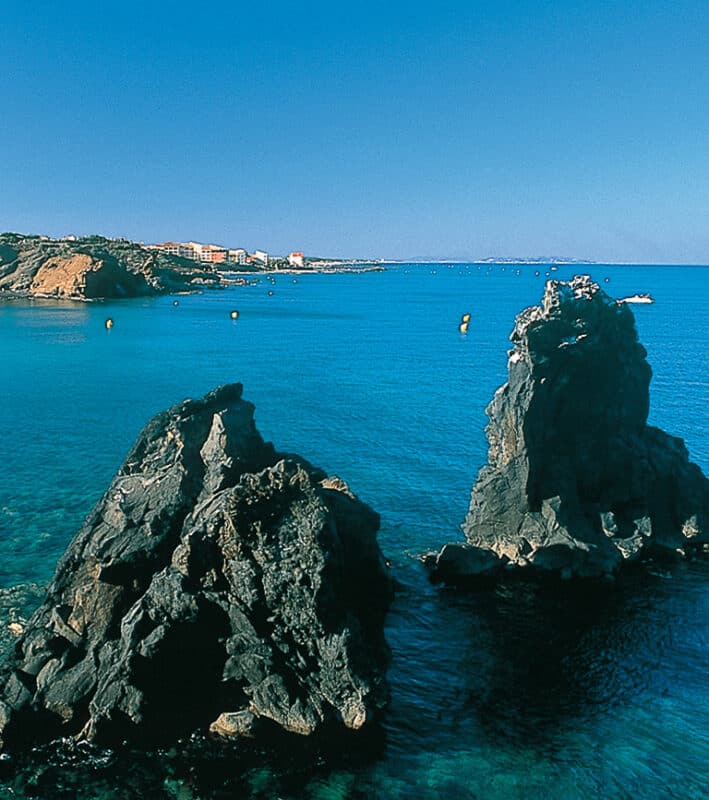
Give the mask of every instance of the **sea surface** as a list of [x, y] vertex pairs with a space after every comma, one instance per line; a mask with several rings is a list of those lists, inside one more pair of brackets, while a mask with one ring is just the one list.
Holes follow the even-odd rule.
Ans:
[[[40, 599], [58, 557], [106, 487], [147, 418], [168, 406], [226, 382], [241, 381], [264, 437], [346, 479], [356, 493], [382, 514], [380, 543], [401, 586], [386, 623], [391, 652], [389, 708], [376, 730], [324, 752], [297, 745], [285, 752], [247, 749], [207, 755], [196, 745], [150, 753], [48, 748], [21, 760], [0, 760], [0, 798], [330, 798], [478, 798], [504, 800], [511, 798], [709, 798], [709, 563], [692, 562], [636, 574], [614, 584], [515, 584], [466, 594], [430, 585], [416, 557], [459, 537], [471, 487], [486, 458], [485, 407], [505, 378], [508, 338], [516, 312], [540, 300], [548, 265], [401, 264], [382, 272], [275, 276], [275, 281], [188, 296], [95, 303], [0, 301], [0, 643], [6, 652], [13, 639], [7, 623], [25, 619]], [[615, 297], [649, 291], [656, 303], [632, 306], [653, 373], [650, 422], [685, 440], [693, 460], [709, 473], [708, 267], [560, 266], [552, 278], [587, 272]], [[468, 335], [458, 333], [460, 316], [471, 313]]]

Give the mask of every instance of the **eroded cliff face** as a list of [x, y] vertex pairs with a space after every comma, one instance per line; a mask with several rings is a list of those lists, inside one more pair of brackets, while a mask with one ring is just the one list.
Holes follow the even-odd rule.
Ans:
[[226, 738], [252, 735], [273, 726], [295, 733], [310, 734], [330, 726], [359, 729], [384, 705], [387, 653], [382, 624], [391, 597], [391, 582], [376, 540], [379, 516], [352, 494], [346, 484], [294, 456], [281, 456], [261, 438], [253, 423], [253, 405], [243, 400], [240, 384], [218, 388], [199, 401], [185, 401], [150, 420], [108, 489], [61, 558], [44, 603], [32, 617], [6, 668], [0, 710], [0, 731], [5, 748], [15, 749], [67, 735], [108, 744], [125, 740], [141, 743], [169, 742], [198, 729]]
[[489, 463], [481, 471], [474, 486], [469, 511], [463, 527], [467, 545], [448, 545], [437, 558], [428, 560], [438, 578], [453, 580], [480, 573], [493, 573], [501, 567], [559, 572], [565, 576], [594, 576], [612, 574], [624, 563], [646, 556], [700, 548], [709, 541], [709, 482], [690, 460], [683, 442], [647, 424], [651, 371], [638, 338], [631, 308], [612, 299], [585, 275], [567, 282], [548, 281], [541, 305], [524, 310], [517, 316], [508, 363], [509, 381], [499, 388], [488, 408]]
[[220, 276], [201, 265], [148, 249], [129, 241], [90, 237], [74, 241], [54, 240], [33, 236], [22, 236], [15, 234], [1, 234], [0, 239], [0, 299], [3, 293], [36, 297], [85, 300], [90, 299], [134, 297], [176, 291], [188, 291], [219, 284]]
[[34, 275], [29, 288], [29, 295], [44, 297], [79, 298], [93, 299], [102, 297], [137, 296], [151, 293], [145, 274], [139, 273], [132, 273], [112, 259], [97, 259], [87, 253], [49, 258], [43, 262]]

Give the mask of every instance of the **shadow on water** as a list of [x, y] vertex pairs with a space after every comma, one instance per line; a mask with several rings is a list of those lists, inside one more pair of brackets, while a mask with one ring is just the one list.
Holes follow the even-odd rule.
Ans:
[[[572, 585], [557, 582], [506, 585], [472, 602], [476, 625], [468, 630], [469, 661], [479, 665], [465, 676], [461, 714], [474, 713], [487, 735], [499, 740], [543, 748], [555, 742], [560, 729], [572, 719], [607, 713], [614, 704], [631, 702], [638, 695], [650, 690], [658, 677], [656, 670], [669, 643], [670, 633], [656, 616], [644, 614], [661, 584], [659, 578], [634, 576], [622, 584], [595, 583]], [[450, 597], [453, 607], [461, 602]]]
[[470, 748], [476, 741], [510, 750], [534, 750], [544, 754], [568, 738], [570, 729], [591, 728], [596, 720], [654, 699], [675, 697], [703, 684], [705, 674], [709, 624], [706, 618], [708, 563], [679, 564], [671, 570], [626, 572], [618, 582], [512, 582], [485, 589], [465, 591], [443, 588], [428, 593], [421, 603], [413, 600], [420, 588], [409, 585], [395, 607], [396, 623], [390, 624], [394, 640], [395, 658], [391, 677], [395, 697], [387, 723], [395, 749], [410, 756], [413, 739], [421, 751], [441, 753]]
[[[401, 567], [402, 584], [386, 627], [393, 654], [390, 672], [391, 700], [381, 725], [356, 734], [328, 736], [324, 742], [281, 736], [265, 744], [246, 743], [236, 747], [218, 746], [197, 736], [171, 749], [105, 751], [87, 746], [54, 744], [19, 758], [0, 760], [0, 796], [56, 800], [112, 797], [223, 800], [234, 798], [438, 798], [454, 796], [495, 798], [559, 796], [571, 786], [569, 797], [587, 797], [602, 789], [604, 797], [650, 796], [673, 779], [672, 763], [686, 756], [683, 743], [674, 740], [658, 709], [676, 702], [678, 713], [706, 714], [688, 698], [700, 695], [706, 675], [708, 563], [687, 563], [666, 571], [627, 573], [617, 583], [514, 582], [472, 592], [429, 586], [418, 564]], [[621, 759], [630, 759], [626, 774], [641, 774], [638, 793], [630, 795], [613, 783]], [[647, 753], [647, 763], [639, 764], [637, 751], [623, 756], [625, 735]], [[474, 783], [467, 795], [460, 787]]]

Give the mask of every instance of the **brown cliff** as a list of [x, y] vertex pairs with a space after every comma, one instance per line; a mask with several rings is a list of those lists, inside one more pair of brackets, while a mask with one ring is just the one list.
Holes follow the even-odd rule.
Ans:
[[21, 296], [87, 300], [91, 299], [133, 297], [182, 291], [194, 291], [205, 287], [219, 286], [220, 278], [209, 266], [148, 249], [137, 243], [94, 236], [70, 241], [49, 239], [45, 237], [2, 234], [0, 238], [0, 297], [17, 295]]

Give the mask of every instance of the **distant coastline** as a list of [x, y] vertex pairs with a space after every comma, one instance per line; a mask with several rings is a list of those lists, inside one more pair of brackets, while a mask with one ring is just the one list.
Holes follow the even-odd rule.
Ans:
[[[0, 299], [96, 300], [198, 292], [257, 281], [259, 275], [287, 274], [292, 275], [376, 272], [399, 266], [468, 264], [480, 266], [530, 266], [553, 271], [560, 266], [633, 266], [632, 262], [606, 262], [557, 256], [511, 257], [490, 257], [474, 259], [431, 258], [397, 259], [369, 259], [308, 256], [301, 252], [292, 252], [286, 256], [272, 256], [260, 249], [251, 254], [242, 248], [230, 249], [211, 244], [168, 242], [156, 245], [94, 235], [81, 237], [70, 235], [55, 240], [47, 236], [3, 232], [0, 236]], [[648, 266], [682, 266], [657, 264]]]
[[496, 257], [474, 258], [427, 258], [421, 257], [403, 260], [393, 260], [385, 259], [382, 263], [398, 263], [413, 264], [420, 263], [425, 264], [429, 263], [448, 264], [511, 264], [515, 265], [520, 264], [541, 265], [539, 264], [572, 265], [577, 264], [581, 265], [601, 263], [593, 260], [565, 257], [543, 256], [535, 256], [533, 257]]
[[180, 254], [178, 247], [150, 246], [125, 239], [112, 239], [101, 236], [68, 236], [60, 239], [8, 232], [0, 235], [0, 299], [37, 299], [85, 301], [197, 292], [207, 289], [217, 289], [238, 283], [229, 277], [234, 274], [249, 276], [278, 273], [291, 274], [380, 271], [385, 269], [379, 261], [350, 259], [305, 259], [302, 253], [291, 253], [288, 258], [270, 257], [264, 251], [246, 263], [215, 260], [214, 246], [204, 245], [204, 258], [197, 243], [192, 243], [192, 256]]

